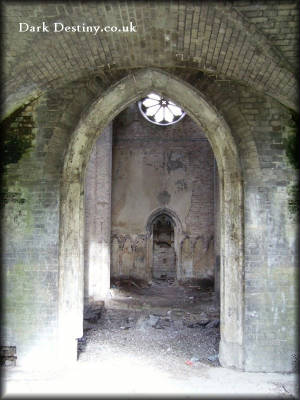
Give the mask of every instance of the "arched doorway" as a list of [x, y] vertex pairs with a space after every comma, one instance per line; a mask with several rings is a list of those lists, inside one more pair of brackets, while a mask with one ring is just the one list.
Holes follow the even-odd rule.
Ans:
[[164, 275], [175, 280], [181, 280], [181, 271], [179, 263], [180, 257], [180, 242], [182, 238], [182, 225], [176, 213], [172, 210], [166, 207], [154, 210], [149, 217], [146, 225], [147, 239], [147, 267], [148, 279], [164, 279]]
[[243, 328], [244, 300], [243, 283], [244, 254], [243, 249], [243, 185], [238, 152], [229, 127], [221, 116], [194, 88], [164, 72], [153, 70], [143, 70], [130, 75], [112, 87], [107, 92], [91, 105], [89, 112], [82, 118], [71, 139], [65, 159], [61, 189], [60, 220], [60, 267], [59, 290], [59, 339], [62, 353], [65, 358], [74, 358], [76, 353], [76, 338], [82, 337], [83, 301], [83, 195], [84, 172], [90, 153], [99, 133], [121, 111], [131, 103], [143, 97], [151, 90], [171, 98], [187, 112], [190, 116], [206, 133], [213, 150], [218, 166], [220, 185], [221, 245], [221, 325], [220, 360], [222, 365], [244, 368]]
[[153, 252], [152, 275], [152, 279], [176, 279], [176, 256], [174, 242], [174, 224], [171, 218], [167, 215], [162, 213], [154, 220], [152, 225], [153, 233]]

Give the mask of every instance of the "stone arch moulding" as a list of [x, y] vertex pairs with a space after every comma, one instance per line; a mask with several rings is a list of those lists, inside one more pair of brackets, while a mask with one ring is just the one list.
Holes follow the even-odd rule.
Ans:
[[243, 281], [244, 256], [243, 249], [243, 183], [238, 152], [229, 127], [217, 110], [196, 90], [192, 86], [169, 74], [155, 69], [145, 69], [130, 74], [112, 86], [94, 102], [82, 116], [71, 138], [65, 158], [61, 186], [60, 221], [59, 288], [59, 322], [58, 341], [62, 360], [76, 359], [76, 338], [82, 337], [83, 313], [83, 228], [84, 224], [83, 207], [84, 193], [83, 189], [85, 168], [93, 146], [98, 136], [110, 121], [130, 104], [145, 96], [151, 90], [168, 97], [183, 108], [196, 123], [204, 130], [211, 145], [217, 162], [220, 180], [221, 250], [221, 324], [220, 361], [223, 366], [232, 366], [242, 369], [244, 364], [243, 325], [244, 306]]
[[164, 207], [163, 208], [159, 208], [154, 210], [149, 216], [147, 221], [146, 228], [147, 235], [152, 233], [151, 232], [152, 226], [155, 219], [162, 214], [165, 214], [171, 218], [174, 224], [174, 227], [180, 231], [178, 232], [182, 232], [182, 225], [180, 220], [175, 212], [168, 208]]
[[146, 226], [147, 250], [147, 258], [146, 267], [149, 281], [152, 279], [153, 255], [153, 233], [152, 229], [155, 219], [161, 215], [164, 214], [171, 218], [174, 225], [175, 242], [174, 245], [176, 257], [176, 278], [177, 280], [181, 278], [181, 270], [179, 262], [180, 258], [180, 242], [182, 235], [182, 224], [179, 218], [175, 212], [169, 208], [163, 207], [164, 208], [159, 208], [153, 211], [148, 218]]

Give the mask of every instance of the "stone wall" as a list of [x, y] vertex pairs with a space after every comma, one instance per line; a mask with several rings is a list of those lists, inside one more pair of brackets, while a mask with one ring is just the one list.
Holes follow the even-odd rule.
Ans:
[[[297, 338], [296, 332], [297, 310], [298, 271], [297, 252], [298, 245], [297, 220], [288, 210], [289, 188], [297, 178], [297, 174], [293, 170], [287, 161], [283, 140], [286, 134], [285, 128], [289, 117], [286, 109], [279, 104], [267, 98], [252, 95], [250, 99], [244, 94], [242, 101], [242, 109], [251, 126], [257, 146], [261, 169], [259, 174], [250, 175], [245, 183], [245, 304], [245, 321], [246, 367], [255, 370], [259, 366], [264, 370], [291, 370], [295, 365]], [[262, 353], [261, 358], [252, 357], [255, 352]]]
[[79, 119], [81, 110], [89, 103], [93, 96], [92, 90], [86, 88], [84, 82], [56, 91], [51, 91], [37, 100], [26, 105], [17, 114], [17, 119], [12, 121], [13, 132], [18, 132], [22, 136], [24, 129], [31, 129], [32, 144], [16, 163], [12, 162], [7, 165], [3, 176], [2, 199], [2, 231], [1, 240], [3, 289], [3, 310], [1, 330], [1, 344], [16, 347], [17, 359], [17, 366], [26, 365], [38, 368], [48, 367], [52, 362], [57, 364], [58, 356], [57, 346], [58, 330], [59, 274], [59, 236], [61, 175], [64, 156], [71, 134]]
[[[16, 347], [18, 365], [26, 362], [34, 364], [40, 362], [44, 357], [53, 358], [53, 349], [57, 328], [58, 276], [59, 206], [59, 184], [57, 174], [45, 174], [44, 151], [47, 141], [47, 131], [56, 122], [50, 119], [45, 121], [43, 112], [49, 108], [51, 101], [45, 97], [25, 107], [18, 119], [12, 122], [21, 134], [24, 128], [24, 121], [31, 121], [30, 127], [26, 122], [25, 127], [31, 129], [33, 136], [32, 147], [25, 152], [17, 163], [11, 163], [7, 165], [3, 188], [5, 200], [2, 211], [2, 246], [3, 286], [5, 290], [3, 298], [3, 305], [5, 312], [2, 322], [2, 344]], [[38, 351], [31, 350], [38, 347]]]

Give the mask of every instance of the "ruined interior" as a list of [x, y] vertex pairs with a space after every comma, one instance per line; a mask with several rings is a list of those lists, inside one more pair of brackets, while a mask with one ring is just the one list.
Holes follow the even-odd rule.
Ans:
[[[122, 112], [114, 121], [112, 131], [112, 163], [111, 234], [113, 239], [111, 268], [113, 276], [132, 277], [149, 281], [153, 278], [159, 278], [164, 274], [177, 280], [192, 279], [213, 279], [215, 258], [214, 251], [214, 204], [218, 202], [214, 195], [214, 183], [217, 178], [217, 172], [211, 147], [205, 135], [187, 115], [177, 123], [166, 126], [155, 125], [144, 119], [135, 103]], [[97, 183], [102, 187], [101, 180]]]
[[[16, 2], [3, 2], [3, 98], [2, 119], [4, 156], [0, 164], [3, 177], [2, 208], [3, 315], [1, 338], [1, 362], [5, 369], [7, 387], [12, 391], [64, 390], [86, 393], [87, 387], [97, 393], [236, 394], [293, 394], [298, 355], [297, 338], [298, 281], [297, 258], [297, 212], [290, 207], [294, 185], [298, 183], [298, 169], [290, 161], [287, 143], [293, 135], [293, 121], [298, 121], [298, 55], [297, 50], [299, 5], [297, 1], [165, 2], [51, 2], [36, 4]], [[94, 25], [133, 26], [138, 30], [91, 33]], [[74, 378], [78, 370], [86, 372], [86, 386]], [[103, 371], [103, 380], [94, 384], [96, 372]], [[56, 31], [55, 24], [76, 29]], [[111, 382], [112, 371], [118, 378], [119, 387]], [[49, 30], [36, 30], [42, 20]]]

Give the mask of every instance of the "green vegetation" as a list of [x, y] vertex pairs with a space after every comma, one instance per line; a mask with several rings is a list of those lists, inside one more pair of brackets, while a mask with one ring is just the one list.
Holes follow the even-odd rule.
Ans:
[[12, 114], [1, 123], [1, 130], [3, 137], [0, 145], [1, 147], [1, 157], [0, 166], [1, 172], [4, 172], [6, 165], [13, 163], [17, 163], [21, 158], [26, 151], [32, 147], [32, 141], [34, 137], [32, 130], [33, 121], [31, 116], [26, 116], [22, 114], [26, 106], [24, 106]]
[[[0, 151], [1, 155], [0, 160], [0, 173], [3, 178], [7, 169], [7, 165], [19, 162], [23, 155], [31, 148], [34, 137], [33, 129], [33, 121], [31, 115], [24, 115], [24, 110], [29, 105], [25, 105], [17, 110], [4, 120], [1, 123], [1, 132]], [[8, 202], [12, 202], [20, 204], [24, 203], [25, 201], [20, 195], [20, 193], [13, 193], [8, 191], [2, 180], [2, 188], [0, 196], [0, 206], [3, 207]]]
[[[286, 154], [290, 164], [296, 169], [299, 170], [299, 114], [291, 110], [290, 111], [290, 119], [286, 129], [288, 136], [284, 141], [286, 152]], [[289, 194], [290, 198], [289, 199], [289, 209], [291, 213], [299, 215], [299, 178], [298, 182], [290, 187]]]

